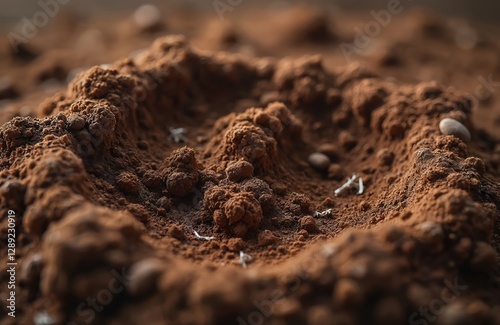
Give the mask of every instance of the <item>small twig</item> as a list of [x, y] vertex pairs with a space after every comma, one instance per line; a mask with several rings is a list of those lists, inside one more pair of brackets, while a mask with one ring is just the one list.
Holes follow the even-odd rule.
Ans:
[[321, 212], [315, 211], [317, 212], [314, 212], [313, 216], [316, 217], [325, 217], [329, 215], [331, 215], [332, 211], [331, 207], [330, 209], [325, 210]]
[[356, 194], [360, 195], [364, 193], [364, 186], [362, 178], [360, 176], [359, 180], [358, 189], [358, 193]]
[[[353, 174], [352, 177], [347, 179], [347, 180], [342, 186], [335, 190], [335, 196], [337, 196], [344, 190], [352, 186], [357, 187], [358, 191], [357, 194], [360, 195], [364, 193], [364, 186], [362, 178], [357, 176], [356, 174]], [[357, 178], [358, 180], [358, 184], [354, 183]]]
[[199, 235], [199, 234], [195, 229], [194, 232], [194, 236], [195, 234], [196, 238], [201, 239], [208, 241], [213, 240], [216, 238], [214, 237], [203, 236]]
[[335, 190], [335, 196], [338, 196], [342, 191], [351, 186], [357, 177], [356, 173], [355, 175], [354, 173], [351, 178], [347, 178], [349, 179], [339, 188]]
[[247, 263], [249, 263], [254, 259], [249, 255], [247, 254], [242, 251], [240, 251], [240, 264], [245, 268], [247, 267]]

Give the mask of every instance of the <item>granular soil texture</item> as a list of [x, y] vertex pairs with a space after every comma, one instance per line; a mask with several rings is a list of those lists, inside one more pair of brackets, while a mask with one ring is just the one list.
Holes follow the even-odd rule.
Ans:
[[[80, 73], [65, 90], [41, 103], [38, 117], [15, 117], [0, 128], [1, 216], [14, 209], [17, 219], [19, 278], [16, 319], [4, 318], [2, 324], [90, 324], [438, 324], [500, 324], [497, 253], [500, 248], [498, 209], [500, 205], [499, 162], [494, 159], [495, 141], [471, 122], [472, 99], [459, 91], [431, 82], [407, 85], [378, 75], [355, 64], [327, 70], [319, 56], [296, 58], [245, 58], [237, 54], [206, 52], [192, 48], [182, 36], [170, 36], [156, 40], [150, 48], [138, 55]], [[440, 132], [439, 122], [450, 117], [464, 124], [473, 136], [470, 143]], [[326, 169], [313, 169], [307, 159], [317, 151], [331, 160]], [[334, 194], [353, 173], [363, 181], [364, 192], [356, 185]], [[3, 217], [1, 227], [2, 241], [7, 239], [7, 220]], [[2, 254], [1, 265], [5, 268], [6, 256]], [[3, 284], [8, 273], [1, 271]]]

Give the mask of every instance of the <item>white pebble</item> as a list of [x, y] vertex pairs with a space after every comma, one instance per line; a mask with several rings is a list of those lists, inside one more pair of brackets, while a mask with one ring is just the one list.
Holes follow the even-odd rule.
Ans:
[[443, 118], [439, 124], [439, 127], [442, 134], [447, 135], [452, 135], [457, 137], [466, 143], [470, 142], [471, 138], [471, 135], [468, 129], [461, 123], [454, 119], [448, 118]]
[[142, 29], [146, 29], [151, 28], [160, 23], [161, 19], [161, 13], [159, 9], [155, 6], [150, 4], [145, 4], [136, 9], [133, 15], [133, 18], [138, 27]]
[[33, 319], [34, 324], [37, 325], [53, 325], [57, 323], [56, 319], [45, 311], [43, 311], [36, 314], [35, 315]]
[[130, 274], [130, 280], [128, 288], [129, 293], [134, 296], [139, 296], [144, 295], [148, 293], [155, 288], [157, 280], [165, 268], [163, 264], [160, 260], [153, 258], [147, 258], [136, 263], [132, 266]]
[[321, 170], [326, 170], [329, 166], [331, 162], [328, 156], [324, 154], [317, 152], [312, 154], [308, 157], [308, 161], [311, 166], [316, 169]]

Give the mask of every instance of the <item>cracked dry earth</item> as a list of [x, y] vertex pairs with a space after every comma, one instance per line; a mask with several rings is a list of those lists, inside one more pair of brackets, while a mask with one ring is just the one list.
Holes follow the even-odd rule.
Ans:
[[[471, 120], [472, 100], [461, 92], [432, 82], [406, 85], [377, 75], [355, 64], [327, 71], [318, 55], [297, 59], [243, 58], [235, 54], [202, 52], [191, 47], [182, 36], [171, 36], [157, 39], [149, 49], [135, 56], [112, 63], [108, 68], [94, 67], [78, 75], [64, 92], [45, 100], [39, 109], [43, 118], [17, 117], [0, 127], [1, 216], [16, 211], [19, 272], [16, 319], [2, 319], [2, 324], [31, 324], [34, 318], [55, 324], [322, 324], [500, 324], [497, 253], [500, 248], [500, 229], [497, 220], [500, 197], [498, 162], [493, 159], [494, 141], [484, 132], [477, 132]], [[468, 144], [453, 135], [441, 135], [438, 122], [447, 117], [462, 122], [471, 131], [472, 141]], [[327, 170], [318, 171], [310, 167], [307, 159], [312, 152], [323, 152], [332, 161]], [[353, 173], [362, 178], [366, 189], [360, 196], [354, 187], [334, 196], [335, 192]], [[173, 140], [168, 128], [185, 128], [185, 142]], [[1, 236], [6, 238], [7, 222], [2, 218]], [[239, 258], [250, 255], [244, 269]], [[2, 269], [7, 261], [2, 253]]]

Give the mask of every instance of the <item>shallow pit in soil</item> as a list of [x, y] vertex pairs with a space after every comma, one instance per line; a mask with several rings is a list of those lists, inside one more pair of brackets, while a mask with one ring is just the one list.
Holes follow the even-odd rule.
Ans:
[[[41, 256], [41, 274], [25, 274], [26, 296], [52, 299], [45, 308], [58, 317], [83, 320], [74, 311], [80, 301], [96, 295], [118, 269], [135, 270], [133, 281], [113, 304], [115, 313], [99, 315], [97, 319], [141, 321], [148, 317], [131, 313], [150, 303], [153, 315], [163, 309], [163, 320], [183, 324], [213, 324], [233, 321], [254, 311], [253, 300], [266, 300], [277, 289], [284, 300], [269, 319], [275, 321], [313, 323], [319, 319], [353, 322], [375, 318], [379, 323], [404, 321], [407, 313], [440, 290], [443, 280], [460, 273], [492, 274], [496, 256], [485, 242], [492, 236], [498, 203], [498, 186], [487, 178], [484, 161], [471, 155], [472, 149], [456, 137], [440, 135], [438, 124], [443, 117], [454, 118], [470, 128], [471, 100], [457, 91], [432, 83], [408, 85], [385, 79], [355, 64], [327, 72], [317, 55], [298, 59], [243, 58], [233, 54], [201, 52], [190, 47], [182, 37], [173, 36], [157, 40], [148, 51], [114, 63], [107, 70], [97, 66], [79, 75], [66, 90], [41, 104], [44, 119], [17, 118], [0, 128], [2, 194], [9, 207], [22, 215], [21, 242], [34, 248], [26, 256]], [[365, 191], [360, 195], [354, 187], [335, 197], [334, 193], [354, 173], [363, 180]], [[307, 164], [310, 153], [324, 152], [332, 162], [323, 172]], [[246, 269], [241, 266], [240, 251], [253, 257]], [[180, 128], [187, 129], [180, 138], [173, 135]], [[351, 310], [368, 310], [361, 316]], [[424, 286], [431, 278], [435, 287]], [[387, 309], [396, 311], [388, 315], [381, 312]], [[197, 238], [196, 233], [213, 239]], [[301, 286], [292, 285], [298, 277]]]

